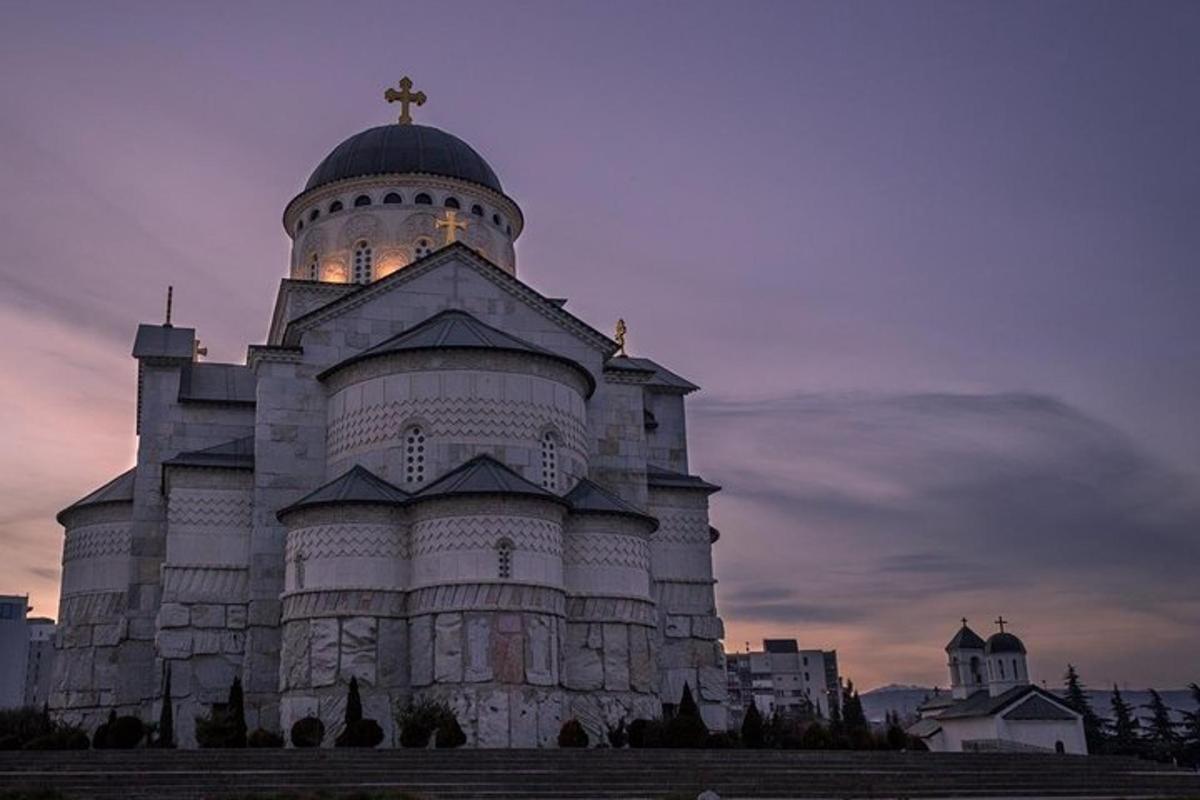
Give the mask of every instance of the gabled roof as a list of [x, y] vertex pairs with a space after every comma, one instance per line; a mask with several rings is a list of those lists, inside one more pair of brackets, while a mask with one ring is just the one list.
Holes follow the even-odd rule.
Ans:
[[1066, 711], [1071, 711], [1064, 703], [1049, 692], [1031, 684], [1014, 687], [996, 696], [991, 696], [987, 690], [978, 691], [947, 709], [936, 718], [940, 721], [961, 718], [991, 716], [999, 714], [1030, 694], [1035, 694]]
[[462, 242], [454, 242], [379, 280], [361, 287], [292, 320], [288, 323], [283, 337], [283, 344], [298, 345], [300, 334], [324, 320], [334, 316], [372, 296], [388, 292], [450, 261], [465, 263], [477, 269], [481, 275], [511, 294], [525, 300], [534, 310], [574, 333], [607, 356], [618, 350], [616, 342], [477, 253]]
[[656, 531], [658, 527], [657, 520], [603, 487], [587, 478], [583, 478], [563, 498], [571, 505], [572, 513], [585, 514], [610, 514], [631, 517], [650, 523]]
[[1078, 715], [1070, 712], [1059, 703], [1050, 701], [1040, 695], [1035, 695], [1020, 703], [1013, 709], [1003, 714], [1004, 719], [1009, 720], [1045, 721], [1060, 720], [1071, 720], [1076, 719]]
[[605, 362], [605, 369], [645, 373], [649, 375], [648, 386], [671, 390], [686, 394], [697, 390], [701, 388], [648, 358], [624, 356], [614, 356]]
[[419, 491], [411, 498], [415, 501], [436, 497], [468, 495], [519, 495], [543, 498], [567, 505], [564, 499], [529, 481], [489, 455], [482, 453], [442, 476]]
[[246, 404], [254, 405], [256, 401], [256, 377], [253, 370], [248, 366], [237, 364], [206, 362], [194, 362], [186, 365], [181, 373], [178, 397], [181, 402], [200, 402]]
[[450, 349], [489, 350], [530, 354], [560, 362], [577, 370], [585, 379], [589, 387], [589, 395], [594, 391], [595, 382], [590, 372], [577, 362], [484, 323], [465, 311], [454, 309], [448, 309], [437, 313], [409, 329], [328, 368], [317, 376], [321, 379], [349, 365], [372, 358], [402, 352]]
[[347, 472], [335, 479], [323, 485], [301, 499], [277, 512], [277, 518], [281, 518], [291, 512], [307, 508], [331, 505], [401, 505], [409, 499], [410, 495], [359, 465], [355, 465]]
[[56, 519], [60, 524], [64, 524], [64, 516], [71, 512], [85, 507], [132, 502], [133, 496], [136, 468], [131, 468], [61, 511], [56, 515]]
[[974, 649], [983, 650], [985, 646], [985, 641], [964, 623], [960, 629], [944, 649], [948, 652], [957, 649]]
[[218, 445], [199, 450], [183, 452], [163, 462], [163, 466], [186, 466], [243, 469], [253, 469], [255, 464], [254, 457], [254, 436], [250, 435]]
[[708, 493], [719, 491], [721, 487], [707, 482], [697, 476], [676, 472], [659, 466], [647, 464], [647, 485], [654, 487], [702, 490]]
[[925, 718], [919, 720], [909, 727], [906, 731], [909, 735], [923, 739], [932, 736], [942, 729], [936, 718]]

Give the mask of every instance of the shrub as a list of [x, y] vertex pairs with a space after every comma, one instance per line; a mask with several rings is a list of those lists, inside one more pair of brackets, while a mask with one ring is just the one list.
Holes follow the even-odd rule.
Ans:
[[732, 749], [738, 747], [739, 742], [736, 736], [729, 731], [722, 732], [710, 733], [707, 738], [705, 744], [705, 749]]
[[807, 727], [801, 736], [801, 746], [805, 749], [819, 750], [832, 748], [832, 738], [828, 729], [819, 723], [814, 722]]
[[284, 746], [284, 738], [279, 734], [259, 727], [249, 733], [247, 737], [247, 746], [253, 748], [279, 748]]
[[[428, 746], [431, 738], [445, 724], [451, 719], [461, 735], [463, 731], [458, 724], [452, 709], [444, 703], [430, 700], [423, 700], [411, 705], [397, 716], [396, 722], [400, 728], [400, 745], [406, 748], [424, 748]], [[447, 730], [447, 742], [453, 741], [452, 731]]]
[[458, 748], [466, 743], [467, 739], [465, 734], [453, 713], [447, 713], [438, 724], [435, 739], [435, 747], [446, 749]]
[[335, 746], [342, 747], [372, 748], [378, 746], [383, 740], [384, 734], [380, 725], [374, 719], [360, 719], [347, 725], [335, 740]]
[[666, 747], [685, 748], [703, 748], [707, 739], [708, 732], [692, 695], [689, 684], [685, 683], [680, 703], [674, 716], [666, 723], [665, 736]]
[[86, 733], [78, 728], [63, 725], [58, 727], [55, 731], [36, 737], [25, 743], [22, 749], [27, 750], [87, 750], [91, 744]]
[[53, 733], [57, 727], [46, 710], [33, 707], [23, 707], [14, 709], [0, 710], [0, 750], [17, 750], [33, 739]]
[[622, 718], [619, 722], [616, 728], [609, 728], [606, 733], [609, 745], [616, 749], [624, 747], [628, 742], [628, 733], [626, 729], [624, 720]]
[[589, 744], [589, 738], [586, 731], [578, 720], [573, 718], [566, 721], [560, 730], [558, 737], [558, 743], [559, 747], [568, 748], [586, 748]]
[[665, 727], [663, 722], [659, 720], [635, 719], [630, 725], [628, 731], [628, 740], [630, 748], [654, 748], [663, 746]]
[[745, 714], [741, 727], [741, 738], [745, 747], [757, 749], [765, 746], [764, 723], [756, 703], [751, 702]]
[[109, 746], [109, 732], [115, 724], [117, 719], [117, 714], [115, 709], [111, 709], [106, 721], [97, 727], [92, 738], [92, 747], [95, 749], [107, 749]]
[[314, 716], [309, 716], [296, 721], [293, 725], [290, 732], [292, 744], [298, 748], [311, 748], [320, 746], [324, 738], [325, 728], [320, 719]]
[[240, 677], [234, 677], [227, 704], [213, 704], [209, 717], [196, 717], [196, 740], [201, 748], [245, 748], [247, 729], [245, 720], [243, 692]]
[[120, 716], [110, 721], [106, 739], [107, 747], [115, 749], [133, 749], [141, 742], [146, 732], [146, 727], [137, 716]]

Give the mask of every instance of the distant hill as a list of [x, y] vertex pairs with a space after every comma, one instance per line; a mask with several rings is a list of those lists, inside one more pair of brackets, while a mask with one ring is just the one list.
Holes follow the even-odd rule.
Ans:
[[[889, 711], [898, 711], [902, 719], [916, 717], [916, 710], [926, 697], [933, 693], [933, 688], [901, 685], [890, 685], [871, 690], [861, 695], [864, 712], [870, 721], [882, 722]], [[1183, 721], [1182, 712], [1199, 710], [1190, 691], [1185, 689], [1160, 690], [1160, 694], [1177, 721]], [[1143, 707], [1151, 701], [1148, 690], [1122, 690], [1122, 695], [1126, 702], [1132, 705], [1143, 720], [1149, 720], [1149, 712]], [[1089, 697], [1095, 711], [1101, 716], [1107, 718], [1111, 713], [1111, 690], [1089, 690]], [[1055, 694], [1061, 694], [1060, 690], [1054, 688]]]

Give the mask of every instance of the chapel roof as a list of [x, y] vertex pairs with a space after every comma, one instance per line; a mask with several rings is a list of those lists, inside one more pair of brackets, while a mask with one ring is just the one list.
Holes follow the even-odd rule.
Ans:
[[700, 387], [648, 358], [624, 356], [617, 355], [605, 361], [605, 368], [620, 371], [645, 373], [649, 375], [648, 386], [670, 390], [686, 394], [698, 390]]
[[300, 509], [338, 504], [375, 505], [397, 505], [405, 503], [409, 498], [409, 494], [381, 478], [360, 465], [355, 465], [351, 469], [278, 512], [277, 518]]
[[959, 630], [946, 646], [945, 649], [948, 652], [952, 650], [963, 649], [978, 649], [982, 650], [985, 646], [984, 640], [977, 634], [964, 622]]
[[654, 529], [658, 529], [658, 521], [654, 518], [588, 478], [583, 478], [563, 497], [571, 505], [572, 513], [591, 514], [613, 514], [637, 518], [652, 524]]
[[711, 493], [719, 491], [721, 487], [705, 481], [698, 476], [672, 471], [657, 465], [647, 464], [647, 482], [649, 486], [663, 488], [695, 489]]
[[213, 362], [192, 362], [185, 365], [180, 377], [179, 400], [183, 402], [198, 402], [244, 404], [254, 404], [256, 400], [256, 377], [253, 369], [245, 365]]
[[566, 504], [564, 499], [531, 482], [491, 456], [483, 454], [473, 458], [437, 479], [413, 495], [413, 500], [420, 500], [434, 497], [472, 495], [519, 495], [543, 498]]
[[133, 501], [136, 468], [131, 468], [59, 512], [56, 516], [58, 522], [64, 525], [64, 516], [70, 512], [86, 507], [129, 502]]
[[577, 362], [487, 324], [461, 309], [447, 309], [437, 313], [412, 327], [340, 362], [324, 370], [318, 377], [323, 378], [347, 366], [368, 359], [403, 352], [448, 349], [484, 350], [524, 353], [553, 360], [574, 368], [584, 376], [589, 388], [589, 395], [595, 390], [595, 381], [590, 372]]
[[1001, 713], [1029, 694], [1037, 694], [1046, 703], [1059, 708], [1061, 713], [1066, 713], [1067, 708], [1064, 703], [1049, 692], [1034, 685], [1029, 684], [1014, 687], [994, 697], [986, 690], [981, 690], [956, 703], [937, 716], [938, 721], [961, 718], [990, 716]]
[[187, 466], [244, 469], [253, 469], [255, 464], [254, 458], [255, 450], [254, 436], [250, 435], [204, 449], [183, 452], [163, 462], [164, 466]]

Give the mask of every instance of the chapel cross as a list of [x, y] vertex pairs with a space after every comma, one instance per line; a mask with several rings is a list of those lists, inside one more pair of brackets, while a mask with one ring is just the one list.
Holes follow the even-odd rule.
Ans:
[[457, 220], [457, 211], [448, 208], [445, 212], [445, 218], [441, 220], [437, 220], [435, 224], [437, 228], [443, 228], [446, 230], [445, 239], [445, 245], [450, 245], [457, 241], [457, 231], [462, 230], [466, 230], [468, 222]]
[[964, 616], [961, 620], [963, 628], [967, 628], [968, 619]]
[[413, 83], [409, 77], [405, 76], [399, 82], [400, 91], [390, 88], [385, 91], [385, 101], [390, 102], [401, 102], [401, 112], [399, 118], [399, 124], [405, 125], [412, 124], [412, 118], [409, 111], [409, 105], [414, 104], [419, 107], [425, 103], [427, 98], [423, 91], [411, 92]]
[[616, 323], [615, 340], [619, 347], [619, 356], [626, 356], [626, 346], [627, 326], [624, 319], [620, 318]]
[[1008, 621], [1004, 619], [1001, 614], [995, 621], [999, 627], [1002, 634], [1004, 631], [1004, 625], [1008, 623]]

